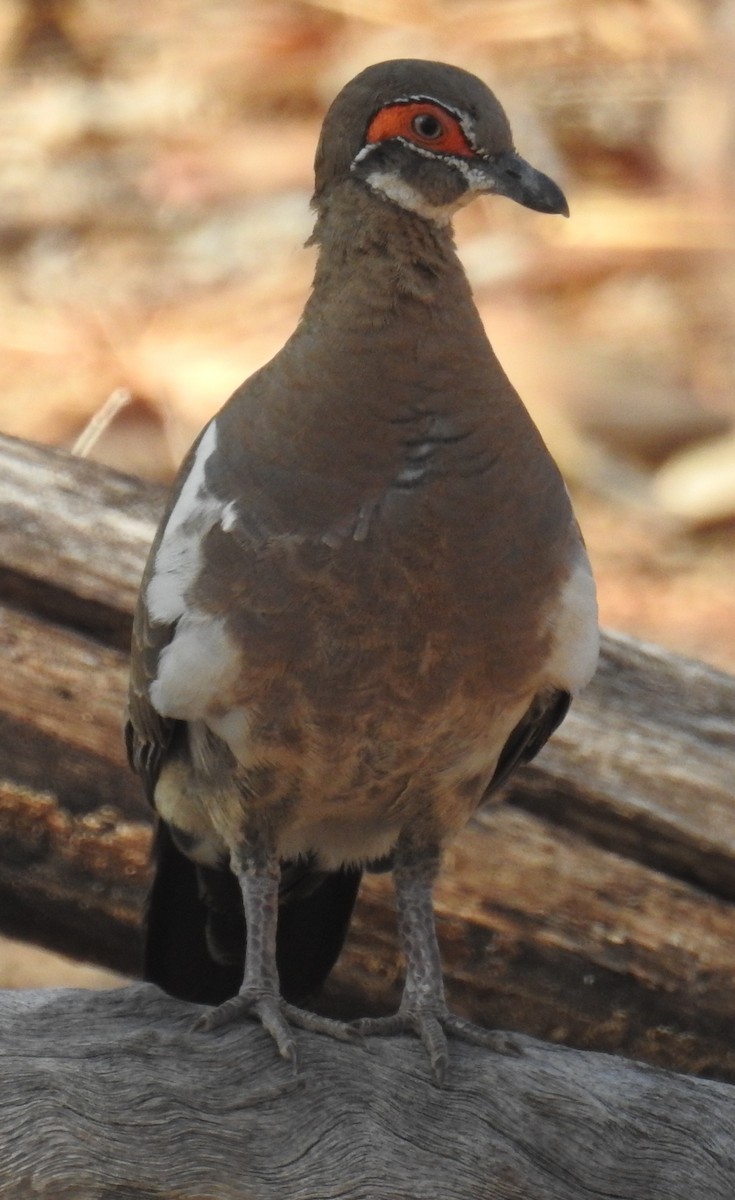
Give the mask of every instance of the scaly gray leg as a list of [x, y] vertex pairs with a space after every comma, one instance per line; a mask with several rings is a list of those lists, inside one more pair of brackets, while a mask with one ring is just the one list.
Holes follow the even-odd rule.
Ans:
[[433, 907], [432, 890], [439, 863], [439, 854], [423, 854], [398, 844], [394, 873], [399, 937], [406, 961], [406, 976], [400, 1007], [394, 1015], [381, 1018], [366, 1018], [355, 1022], [355, 1029], [362, 1035], [390, 1035], [413, 1031], [419, 1036], [428, 1053], [434, 1078], [439, 1085], [444, 1081], [448, 1062], [447, 1034], [501, 1053], [517, 1053], [516, 1047], [507, 1035], [483, 1029], [451, 1013], [446, 1004]]
[[291, 1061], [297, 1070], [297, 1055], [292, 1026], [325, 1034], [344, 1040], [350, 1040], [356, 1035], [349, 1024], [323, 1017], [286, 1003], [281, 995], [276, 962], [276, 934], [278, 917], [280, 868], [273, 857], [244, 853], [232, 854], [231, 866], [241, 886], [247, 933], [244, 978], [238, 994], [205, 1014], [196, 1022], [195, 1029], [213, 1030], [245, 1016], [257, 1018], [274, 1040], [282, 1057]]

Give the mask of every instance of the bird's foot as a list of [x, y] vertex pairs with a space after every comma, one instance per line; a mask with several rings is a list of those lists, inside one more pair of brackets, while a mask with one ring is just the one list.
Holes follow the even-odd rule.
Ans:
[[447, 1035], [491, 1050], [499, 1054], [516, 1056], [522, 1053], [516, 1041], [507, 1033], [485, 1029], [451, 1013], [444, 1005], [402, 1006], [395, 1014], [386, 1017], [364, 1018], [353, 1023], [352, 1027], [360, 1036], [391, 1036], [413, 1032], [419, 1037], [427, 1051], [433, 1076], [437, 1084], [442, 1085], [445, 1081], [448, 1062], [448, 1048]]
[[257, 1019], [275, 1042], [281, 1057], [292, 1062], [295, 1074], [298, 1069], [298, 1059], [295, 1039], [293, 1035], [294, 1027], [348, 1041], [354, 1040], [357, 1036], [352, 1024], [321, 1016], [288, 1003], [275, 993], [247, 989], [200, 1016], [195, 1023], [194, 1030], [212, 1031], [245, 1018]]

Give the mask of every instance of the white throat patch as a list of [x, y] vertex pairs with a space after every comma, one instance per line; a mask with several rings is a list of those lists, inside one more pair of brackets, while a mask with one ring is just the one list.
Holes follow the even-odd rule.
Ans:
[[387, 170], [377, 170], [368, 176], [366, 180], [371, 189], [381, 194], [401, 207], [441, 225], [448, 225], [459, 204], [455, 202], [449, 205], [435, 206], [428, 203], [422, 195], [403, 179], [398, 172]]
[[[473, 168], [473, 159], [450, 155], [444, 156], [436, 154], [400, 136], [397, 140], [414, 153], [426, 158], [435, 160], [445, 157], [464, 177], [468, 185], [468, 190], [448, 205], [432, 205], [396, 171], [378, 167], [363, 177], [370, 188], [407, 210], [443, 226], [450, 224], [455, 212], [469, 203], [479, 191], [488, 191], [484, 177]], [[362, 147], [352, 162], [352, 169], [364, 161], [381, 146], [381, 142], [371, 142]], [[475, 134], [472, 130], [472, 143]]]

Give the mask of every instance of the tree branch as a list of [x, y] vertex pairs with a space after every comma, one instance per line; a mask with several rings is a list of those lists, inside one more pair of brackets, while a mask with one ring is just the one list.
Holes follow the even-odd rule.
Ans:
[[248, 1021], [215, 1035], [190, 1031], [197, 1008], [170, 1000], [149, 985], [108, 992], [0, 993], [0, 1197], [9, 1200], [31, 1195], [59, 1200], [88, 1200], [165, 1197], [234, 1200], [438, 1200], [731, 1200], [735, 1175], [735, 1088], [674, 1075], [603, 1055], [570, 1051], [519, 1037], [520, 1056], [502, 1056], [452, 1043], [448, 1085], [439, 1089], [432, 1083], [422, 1046], [410, 1039], [372, 1039], [365, 1045], [349, 1045], [299, 1032], [300, 1074], [296, 1080], [263, 1031]]

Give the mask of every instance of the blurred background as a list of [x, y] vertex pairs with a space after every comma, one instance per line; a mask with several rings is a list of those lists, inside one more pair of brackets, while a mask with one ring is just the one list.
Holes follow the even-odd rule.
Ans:
[[[366, 64], [400, 55], [445, 59], [478, 73], [496, 90], [510, 114], [519, 151], [561, 183], [570, 199], [571, 221], [539, 216], [500, 199], [477, 202], [457, 221], [458, 244], [495, 349], [538, 423], [569, 482], [597, 575], [603, 623], [735, 671], [735, 0], [154, 0], [0, 0], [0, 431], [82, 451], [121, 470], [168, 482], [195, 433], [235, 386], [276, 351], [294, 327], [310, 284], [314, 252], [302, 249], [312, 224], [309, 206], [312, 158], [323, 112], [341, 85]], [[96, 441], [86, 433], [108, 420]]]

